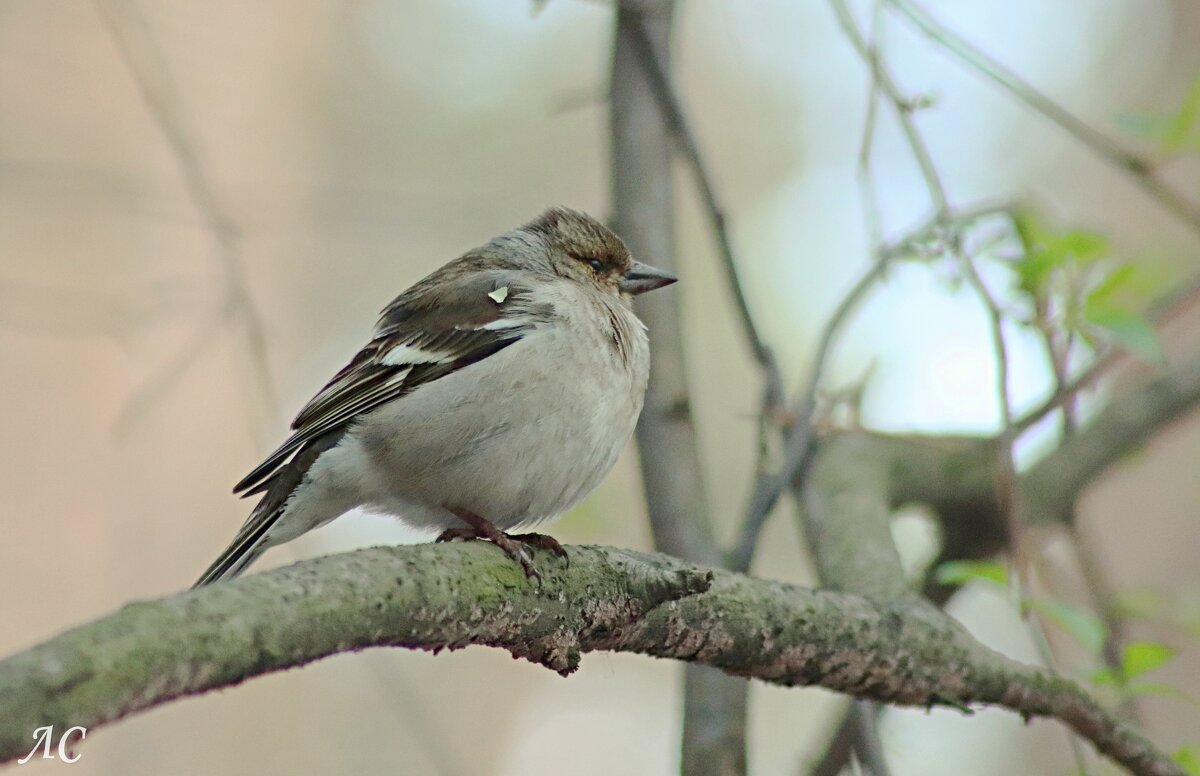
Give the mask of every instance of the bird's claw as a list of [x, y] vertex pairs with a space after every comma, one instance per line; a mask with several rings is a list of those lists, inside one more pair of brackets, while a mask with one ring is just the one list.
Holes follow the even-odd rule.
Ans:
[[470, 512], [455, 513], [470, 526], [445, 529], [437, 538], [437, 542], [478, 539], [491, 542], [501, 549], [511, 558], [520, 565], [526, 577], [536, 580], [540, 587], [543, 578], [534, 565], [528, 547], [534, 547], [547, 550], [569, 563], [569, 556], [561, 544], [551, 536], [538, 533], [509, 534], [501, 531], [488, 521]]

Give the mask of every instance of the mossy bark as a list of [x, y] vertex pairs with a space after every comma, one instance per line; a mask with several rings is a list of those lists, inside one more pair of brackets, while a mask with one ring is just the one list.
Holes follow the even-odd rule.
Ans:
[[1182, 771], [1134, 731], [1121, 724], [1072, 683], [1013, 662], [982, 647], [935, 607], [918, 599], [875, 600], [851, 593], [808, 589], [695, 566], [668, 557], [600, 547], [570, 547], [570, 566], [546, 552], [536, 556], [544, 581], [539, 587], [492, 546], [471, 543], [370, 549], [318, 559], [149, 602], [136, 603], [0, 662], [0, 762], [20, 757], [30, 748], [32, 731], [44, 725], [93, 727], [177, 698], [235, 684], [263, 673], [298, 666], [336, 653], [386, 645], [435, 651], [477, 645], [495, 646], [566, 675], [575, 669], [585, 651], [617, 650], [679, 660], [784, 685], [817, 685], [863, 698], [914, 706], [1000, 704], [1026, 715], [1054, 715], [1137, 774], [1182, 776]]

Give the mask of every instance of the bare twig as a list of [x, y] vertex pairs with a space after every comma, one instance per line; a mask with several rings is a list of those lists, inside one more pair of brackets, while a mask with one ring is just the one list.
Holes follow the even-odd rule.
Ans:
[[888, 764], [879, 733], [879, 715], [882, 710], [880, 704], [870, 701], [860, 700], [855, 702], [856, 711], [855, 715], [858, 731], [855, 750], [858, 758], [870, 776], [891, 776], [892, 771]]
[[[997, 497], [1008, 527], [1010, 549], [1016, 574], [1018, 597], [1032, 594], [1033, 583], [1024, 535], [1024, 515], [1022, 510], [1013, 450], [1016, 437], [1009, 395], [1009, 355], [1003, 332], [1003, 312], [987, 287], [971, 257], [963, 255], [961, 262], [968, 281], [980, 299], [988, 318], [996, 371], [996, 391], [1001, 421], [996, 462]], [[1040, 621], [1031, 612], [1027, 621], [1033, 642], [1042, 660], [1050, 671], [1057, 673], [1055, 658]], [[1079, 775], [1086, 776], [1090, 773], [1084, 752], [1073, 736], [1068, 735], [1068, 741]]]
[[849, 763], [859, 766], [858, 771], [868, 776], [890, 776], [891, 770], [887, 763], [878, 734], [878, 706], [868, 701], [852, 701], [846, 707], [819, 760], [804, 765], [799, 772], [805, 776], [840, 776]]
[[831, 0], [831, 6], [847, 38], [871, 70], [873, 80], [893, 108], [902, 131], [912, 151], [923, 178], [935, 212], [940, 214], [948, 211], [948, 200], [938, 172], [926, 145], [913, 120], [912, 115], [914, 109], [912, 101], [903, 95], [890, 73], [882, 64], [873, 48], [869, 45], [856, 25], [844, 0]]
[[[879, 202], [872, 175], [872, 155], [876, 133], [880, 92], [878, 81], [873, 75], [867, 95], [864, 121], [860, 138], [856, 176], [863, 202], [864, 219], [872, 245], [880, 245], [884, 241]], [[868, 46], [874, 57], [876, 47], [875, 34], [882, 8], [882, 0], [873, 0]]]
[[[996, 477], [995, 490], [1001, 513], [1005, 516], [1020, 588], [1028, 590], [1030, 585], [1023, 538], [1022, 517], [1013, 451], [1016, 435], [1009, 396], [1009, 357], [1003, 330], [1003, 313], [978, 271], [973, 258], [963, 252], [960, 231], [951, 231], [945, 249], [957, 257], [965, 277], [980, 299], [986, 311], [995, 358], [996, 388], [1001, 424], [996, 457]], [[924, 139], [910, 116], [911, 108], [894, 84], [876, 49], [864, 40], [843, 0], [831, 0], [835, 12], [846, 35], [873, 72], [873, 89], [877, 86], [892, 105], [914, 158], [924, 177], [929, 196], [935, 205], [935, 220], [941, 220], [950, 209], [946, 193]], [[1040, 646], [1045, 660], [1052, 665], [1053, 660], [1038, 623], [1030, 622], [1035, 640]], [[1081, 774], [1087, 774], [1087, 763], [1081, 748], [1072, 736], [1068, 739]], [[1052, 341], [1050, 357], [1054, 358]]]
[[839, 303], [824, 325], [817, 341], [817, 349], [807, 373], [806, 382], [790, 413], [792, 420], [784, 441], [783, 462], [774, 476], [759, 477], [736, 543], [729, 555], [728, 568], [744, 571], [748, 569], [763, 525], [780, 497], [792, 483], [802, 478], [810, 465], [816, 437], [816, 419], [814, 415], [820, 383], [838, 336], [853, 312], [857, 310], [868, 293], [883, 276], [890, 262], [909, 256], [925, 256], [927, 244], [938, 243], [937, 251], [945, 251], [947, 242], [956, 242], [956, 234], [982, 219], [1010, 211], [1010, 206], [1003, 204], [983, 204], [970, 208], [952, 209], [934, 216], [897, 240], [877, 246], [872, 263], [863, 272]]
[[843, 298], [826, 322], [818, 339], [817, 350], [808, 373], [806, 386], [797, 401], [784, 446], [784, 460], [777, 474], [758, 477], [737, 542], [728, 559], [728, 567], [742, 572], [749, 568], [763, 525], [781, 495], [793, 481], [802, 476], [809, 463], [816, 430], [814, 415], [819, 384], [835, 341], [844, 324], [883, 273], [886, 262], [876, 259], [863, 273]]
[[1017, 500], [1015, 464], [1013, 458], [1013, 445], [1015, 437], [1009, 391], [1009, 357], [1003, 330], [1003, 313], [974, 264], [971, 256], [961, 256], [960, 264], [967, 281], [981, 301], [988, 319], [988, 330], [992, 345], [996, 376], [995, 388], [1000, 417], [999, 450], [997, 457], [997, 491], [1002, 508], [1008, 516], [1010, 539], [1017, 566], [1023, 576], [1025, 567], [1022, 537], [1022, 528]]
[[855, 756], [855, 747], [858, 740], [857, 706], [852, 702], [847, 704], [837, 724], [825, 745], [825, 749], [817, 760], [804, 762], [800, 770], [801, 776], [841, 776], [846, 766]]
[[[888, 260], [920, 251], [921, 246], [932, 239], [956, 242], [955, 233], [980, 219], [1009, 210], [1008, 206], [988, 204], [961, 211], [950, 209], [944, 188], [923, 138], [912, 119], [911, 107], [855, 24], [843, 0], [831, 0], [831, 4], [851, 43], [872, 70], [871, 94], [880, 91], [892, 106], [926, 183], [934, 209], [932, 217], [912, 232], [893, 243], [876, 245], [875, 259], [842, 300], [827, 322], [818, 340], [817, 351], [807, 377], [807, 383], [791, 413], [792, 421], [784, 443], [783, 463], [775, 476], [758, 476], [737, 542], [729, 555], [729, 567], [739, 571], [748, 569], [763, 525], [783, 492], [796, 480], [802, 478], [810, 463], [816, 431], [814, 414], [820, 381], [834, 341], [846, 320], [884, 271]], [[865, 138], [860, 144], [860, 167], [869, 160], [870, 142]], [[875, 114], [869, 109], [868, 118], [873, 123]]]
[[[175, 103], [166, 60], [136, 4], [119, 0], [96, 0], [97, 9], [145, 105], [166, 141], [182, 175], [189, 198], [206, 223], [215, 241], [224, 281], [220, 318], [237, 321], [243, 327], [249, 356], [259, 390], [268, 411], [275, 411], [277, 404], [268, 365], [263, 324], [248, 291], [238, 239], [238, 231], [204, 172], [195, 145], [186, 128], [180, 107]], [[136, 402], [121, 414], [125, 423], [130, 422], [147, 402], [166, 390], [182, 376], [193, 355], [203, 349], [207, 338], [215, 337], [221, 328], [206, 318], [187, 346], [148, 386], [135, 393]]]
[[1095, 129], [1043, 94], [1007, 67], [952, 31], [912, 0], [886, 0], [931, 39], [974, 71], [997, 84], [1021, 101], [1059, 126], [1096, 154], [1126, 174], [1154, 200], [1194, 231], [1200, 232], [1200, 208], [1155, 174], [1153, 165], [1147, 160], [1133, 153]]
[[774, 355], [762, 336], [755, 322], [738, 275], [738, 266], [728, 233], [724, 211], [718, 201], [704, 162], [669, 78], [667, 67], [653, 48], [643, 20], [632, 27], [631, 38], [660, 110], [675, 142], [691, 169], [715, 239], [729, 289], [733, 296], [744, 336], [750, 346], [751, 352], [763, 373], [766, 385], [766, 408], [773, 411], [782, 408], [784, 393], [782, 380]]
[[[764, 382], [763, 397], [759, 419], [759, 451], [754, 488], [755, 495], [773, 480], [767, 468], [768, 436], [772, 429], [778, 428], [784, 409], [785, 395], [782, 378], [774, 354], [763, 338], [755, 322], [741, 283], [723, 209], [719, 205], [711, 180], [682, 108], [670, 81], [667, 67], [652, 46], [644, 20], [633, 28], [633, 40], [641, 65], [647, 75], [659, 108], [675, 142], [691, 169], [715, 239], [728, 286], [735, 302], [743, 334], [762, 373]], [[760, 514], [753, 495], [744, 524], [756, 536], [766, 515]], [[743, 553], [733, 555], [733, 563], [742, 563]], [[748, 564], [749, 558], [747, 554], [744, 562]]]
[[[1067, 536], [1081, 576], [1093, 607], [1105, 625], [1106, 636], [1101, 655], [1105, 666], [1117, 673], [1121, 670], [1123, 648], [1127, 641], [1126, 620], [1118, 613], [1117, 597], [1107, 573], [1098, 561], [1095, 550], [1087, 541], [1075, 516], [1071, 514], [1066, 525]], [[1127, 697], [1121, 700], [1117, 710], [1127, 722], [1141, 726], [1142, 722], [1133, 698]]]

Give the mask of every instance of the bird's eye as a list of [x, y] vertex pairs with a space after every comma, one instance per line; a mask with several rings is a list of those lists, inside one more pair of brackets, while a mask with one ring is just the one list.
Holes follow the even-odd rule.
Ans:
[[591, 259], [586, 259], [586, 263], [592, 268], [592, 270], [598, 273], [604, 269], [604, 265], [599, 259], [593, 258], [589, 258]]

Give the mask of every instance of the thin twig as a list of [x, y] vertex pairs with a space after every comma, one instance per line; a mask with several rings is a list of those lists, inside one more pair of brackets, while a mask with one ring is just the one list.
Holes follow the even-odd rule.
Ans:
[[897, 240], [876, 247], [872, 262], [842, 299], [826, 322], [818, 338], [816, 352], [808, 371], [806, 385], [790, 411], [791, 423], [784, 442], [783, 461], [775, 475], [761, 476], [755, 486], [736, 544], [729, 554], [729, 568], [744, 571], [748, 569], [763, 525], [783, 492], [795, 481], [804, 476], [810, 464], [817, 431], [815, 413], [819, 388], [837, 337], [853, 312], [857, 310], [864, 297], [882, 277], [891, 262], [910, 256], [924, 257], [924, 246], [931, 242], [943, 242], [956, 233], [985, 218], [1010, 211], [1011, 205], [990, 203], [968, 208], [951, 210], [934, 216]]
[[[952, 210], [929, 151], [911, 116], [911, 109], [872, 48], [860, 33], [842, 0], [831, 0], [831, 5], [851, 42], [872, 71], [871, 92], [881, 92], [893, 107], [926, 183], [935, 212], [923, 225], [894, 243], [877, 246], [875, 259], [843, 299], [827, 322], [818, 341], [817, 353], [808, 374], [806, 387], [792, 408], [792, 421], [784, 445], [783, 462], [776, 476], [758, 476], [737, 542], [729, 555], [730, 569], [748, 570], [763, 525], [781, 495], [794, 480], [803, 477], [810, 463], [816, 432], [814, 416], [817, 392], [832, 345], [844, 322], [881, 275], [890, 259], [919, 251], [919, 246], [931, 239], [940, 240], [986, 216], [1007, 211], [1009, 207], [990, 204], [958, 212]], [[860, 161], [869, 155], [870, 144], [864, 140], [860, 146]], [[872, 112], [868, 111], [868, 118], [873, 122]]]
[[[1029, 589], [1020, 508], [1013, 448], [1016, 436], [1009, 395], [1009, 355], [1003, 332], [1003, 313], [979, 273], [971, 257], [962, 253], [961, 231], [952, 231], [949, 235], [948, 250], [959, 257], [964, 274], [985, 307], [995, 356], [996, 388], [1002, 429], [998, 439], [996, 491], [1002, 513], [1006, 515], [1010, 541], [1021, 587]], [[896, 87], [876, 50], [867, 44], [854, 22], [844, 0], [830, 0], [846, 36], [872, 69], [875, 82], [892, 104], [913, 156], [921, 171], [937, 215], [934, 220], [941, 220], [950, 209], [946, 193], [923, 136], [915, 126], [908, 103]], [[1087, 763], [1081, 748], [1073, 736], [1069, 736], [1069, 742], [1080, 772], [1087, 774]], [[1044, 657], [1051, 662], [1047, 647]], [[1034, 631], [1041, 630], [1033, 623]]]
[[756, 324], [738, 274], [738, 266], [728, 232], [726, 218], [717, 198], [704, 162], [679, 101], [671, 84], [667, 69], [656, 53], [645, 28], [645, 22], [638, 13], [640, 23], [634, 26], [632, 38], [634, 47], [670, 133], [692, 172], [715, 239], [728, 286], [733, 296], [743, 333], [766, 380], [766, 407], [772, 411], [782, 407], [784, 392], [782, 378], [772, 351], [763, 338]]
[[935, 212], [944, 214], [948, 209], [948, 201], [945, 189], [930, 153], [912, 117], [913, 102], [903, 95], [893, 78], [864, 38], [854, 21], [844, 0], [831, 0], [831, 5], [846, 36], [860, 56], [871, 69], [873, 81], [888, 99], [893, 108], [902, 131], [912, 151], [923, 178]]
[[[1024, 536], [1024, 523], [1019, 494], [1013, 448], [1016, 437], [1009, 395], [1009, 354], [1003, 331], [1003, 312], [981, 276], [971, 256], [961, 255], [961, 263], [969, 285], [974, 289], [986, 311], [996, 370], [996, 391], [1001, 423], [996, 460], [996, 495], [1008, 528], [1010, 548], [1016, 573], [1017, 598], [1032, 591], [1032, 581]], [[1055, 658], [1042, 626], [1032, 613], [1027, 621], [1034, 645], [1049, 670], [1056, 673]], [[1067, 732], [1067, 740], [1080, 775], [1087, 776], [1090, 772], [1084, 751], [1074, 736]]]
[[780, 496], [795, 478], [802, 476], [810, 462], [810, 454], [816, 431], [814, 415], [819, 384], [833, 346], [845, 322], [883, 273], [886, 263], [876, 259], [856, 281], [827, 320], [818, 340], [817, 349], [808, 373], [807, 383], [792, 413], [794, 420], [788, 432], [784, 448], [784, 461], [776, 475], [760, 477], [755, 486], [737, 542], [728, 559], [728, 568], [743, 571], [748, 569], [763, 525]]
[[[278, 405], [268, 365], [263, 324], [247, 289], [243, 260], [238, 243], [238, 231], [204, 172], [198, 153], [183, 122], [182, 113], [174, 103], [166, 60], [146, 21], [134, 3], [114, 0], [96, 0], [96, 7], [138, 92], [168, 145], [182, 176], [189, 197], [215, 239], [224, 282], [222, 316], [240, 322], [245, 333], [247, 349], [257, 384], [267, 410], [272, 413]], [[143, 389], [134, 394], [142, 400], [167, 390], [186, 370], [174, 368], [163, 370], [153, 382], [153, 390]], [[215, 336], [219, 329], [205, 322], [197, 331], [197, 339]], [[194, 340], [174, 360], [178, 363], [186, 362], [187, 351], [200, 351]], [[135, 416], [134, 409], [122, 412], [126, 421]]]
[[[810, 772], [809, 776], [838, 776], [848, 761], [857, 775], [863, 773], [862, 762], [867, 762], [867, 772], [874, 776], [890, 776], [890, 771], [879, 733], [879, 707], [864, 701], [854, 701], [849, 707], [821, 761]], [[877, 130], [880, 96], [878, 80], [873, 77], [868, 91], [862, 132], [860, 140], [856, 176], [863, 208], [864, 220], [873, 247], [884, 244], [881, 209], [873, 178], [872, 157]], [[868, 36], [872, 57], [876, 56], [878, 27], [882, 11], [882, 0], [873, 0]], [[816, 375], [811, 375], [811, 385], [816, 387]], [[846, 740], [844, 747], [839, 745], [843, 736]]]
[[[871, 163], [876, 133], [880, 92], [878, 78], [872, 77], [871, 83], [867, 96], [865, 114], [859, 147], [856, 177], [863, 203], [864, 217], [872, 245], [879, 245], [884, 242], [881, 211], [874, 183]], [[873, 59], [876, 55], [876, 28], [882, 8], [882, 0], [876, 0], [873, 4], [869, 44]]]
[[996, 384], [995, 388], [999, 410], [1001, 430], [998, 436], [1000, 448], [997, 455], [997, 491], [1002, 509], [1008, 516], [1011, 541], [1018, 569], [1024, 568], [1020, 524], [1015, 495], [1016, 473], [1012, 454], [1015, 437], [1009, 392], [1009, 355], [1003, 332], [1003, 312], [983, 280], [971, 257], [963, 255], [961, 259], [961, 267], [967, 281], [981, 301], [988, 319], [988, 333], [992, 344], [996, 373]]
[[[1115, 347], [1108, 347], [1096, 355], [1090, 364], [1063, 386], [1056, 386], [1055, 390], [1045, 401], [1014, 421], [1014, 427], [1019, 435], [1065, 404], [1074, 400], [1080, 392], [1093, 386], [1112, 368], [1128, 355]], [[1169, 292], [1150, 304], [1145, 317], [1158, 328], [1168, 325], [1197, 303], [1200, 298], [1200, 274], [1181, 287]]]
[[1059, 126], [1110, 164], [1126, 174], [1154, 200], [1194, 231], [1200, 232], [1200, 208], [1156, 175], [1152, 163], [1133, 153], [1071, 113], [1035, 88], [1011, 70], [945, 26], [912, 0], [888, 0], [888, 2], [930, 38], [973, 70], [997, 84], [1021, 101]]
[[[1107, 573], [1098, 561], [1094, 548], [1087, 541], [1073, 513], [1066, 525], [1066, 533], [1083, 581], [1094, 608], [1105, 625], [1106, 636], [1101, 655], [1106, 667], [1118, 673], [1121, 669], [1123, 648], [1127, 642], [1126, 621], [1118, 612], [1117, 598]], [[1143, 722], [1132, 697], [1125, 697], [1116, 709], [1126, 721], [1141, 726]]]
[[878, 718], [882, 708], [880, 704], [870, 701], [860, 700], [855, 702], [856, 707], [857, 735], [855, 751], [860, 762], [865, 765], [866, 771], [871, 776], [891, 776], [892, 771], [888, 764], [878, 729]]

